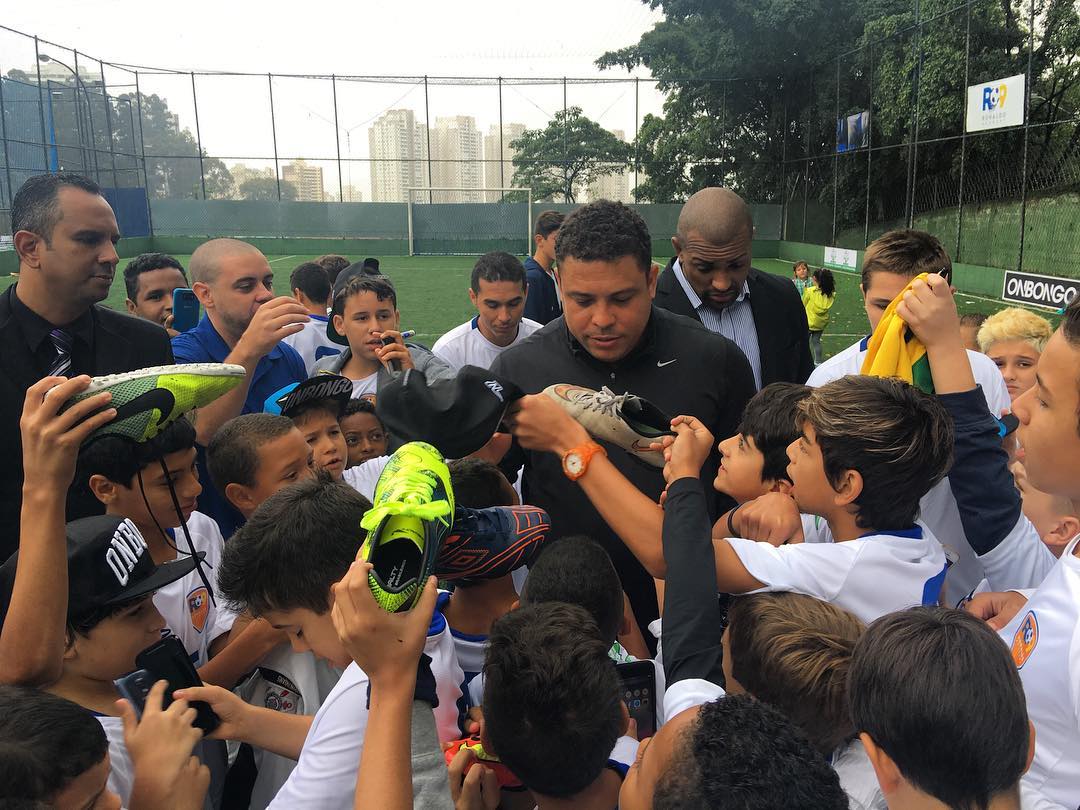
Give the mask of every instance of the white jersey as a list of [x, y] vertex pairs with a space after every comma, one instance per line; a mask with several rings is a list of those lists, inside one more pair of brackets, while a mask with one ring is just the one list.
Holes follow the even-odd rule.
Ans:
[[[231, 630], [237, 614], [227, 608], [222, 597], [216, 592], [216, 578], [224, 542], [217, 523], [206, 515], [196, 511], [188, 518], [187, 525], [196, 551], [205, 553], [202, 567], [215, 592], [213, 601], [197, 569], [190, 572], [182, 578], [159, 589], [153, 597], [154, 604], [167, 622], [163, 635], [171, 633], [179, 637], [197, 669], [208, 663], [208, 647], [217, 638]], [[189, 558], [184, 532], [180, 528], [167, 530], [172, 540], [180, 550], [177, 559]]]
[[[981, 386], [991, 413], [996, 417], [1010, 409], [1011, 401], [1001, 373], [992, 360], [984, 354], [968, 350], [968, 356], [976, 383]], [[827, 383], [848, 375], [859, 375], [866, 357], [869, 336], [845, 349], [817, 366], [808, 379], [806, 384], [812, 387], [819, 387]]]
[[839, 779], [841, 787], [848, 797], [849, 810], [889, 810], [875, 773], [861, 740], [857, 738], [837, 749], [830, 758], [830, 762]]
[[378, 371], [377, 371], [363, 378], [352, 380], [353, 384], [353, 390], [351, 398], [356, 399], [363, 398], [374, 402], [376, 397], [378, 377]]
[[[311, 652], [295, 653], [289, 643], [283, 643], [274, 648], [260, 663], [254, 673], [235, 690], [249, 704], [292, 715], [315, 715], [336, 685], [344, 671], [315, 656]], [[263, 810], [274, 798], [288, 779], [296, 765], [296, 760], [253, 747], [255, 763], [258, 770], [248, 810]]]
[[[947, 479], [938, 483], [920, 501], [920, 523], [924, 524], [938, 540], [955, 552], [956, 562], [950, 568], [945, 585], [947, 604], [954, 605], [971, 592], [985, 575], [967, 541], [954, 498]], [[968, 350], [968, 355], [975, 381], [981, 387], [992, 415], [996, 417], [1011, 407], [1011, 401], [1001, 373], [993, 362], [986, 355]], [[807, 381], [808, 386], [817, 387], [845, 376], [860, 374], [867, 352], [869, 336], [830, 358], [815, 368]]]
[[1074, 554], [1080, 540], [1080, 535], [1073, 538], [1054, 567], [1025, 606], [999, 634], [1009, 646], [1024, 686], [1029, 717], [1035, 728], [1035, 754], [1030, 768], [1021, 780], [1026, 788], [1051, 801], [1073, 808], [1080, 802], [1080, 647], [1080, 560]]
[[498, 346], [485, 338], [479, 327], [479, 316], [475, 316], [471, 321], [461, 324], [443, 335], [433, 346], [432, 352], [444, 360], [455, 369], [468, 365], [489, 369], [497, 357], [508, 348], [524, 340], [544, 325], [523, 317], [520, 323], [517, 334], [513, 341], [507, 346]]
[[110, 773], [107, 783], [108, 789], [115, 793], [120, 797], [122, 805], [126, 807], [129, 802], [134, 780], [133, 764], [127, 751], [124, 739], [122, 718], [102, 715], [98, 714], [97, 718], [105, 733], [109, 744]]
[[693, 678], [680, 680], [667, 687], [664, 693], [664, 713], [662, 718], [665, 723], [687, 709], [702, 705], [723, 698], [726, 694], [723, 688], [709, 680]]
[[[460, 686], [463, 697], [459, 706], [458, 720], [459, 736], [466, 737], [464, 724], [470, 708], [481, 705], [483, 681], [482, 674], [488, 635], [470, 634], [458, 631], [448, 626], [452, 639], [456, 658], [463, 675]], [[451, 598], [451, 593], [447, 591], [440, 591], [437, 598], [436, 610], [444, 615]], [[475, 700], [469, 686], [474, 682], [478, 682], [478, 691]]]
[[[269, 806], [278, 810], [352, 810], [358, 770], [368, 716], [368, 676], [353, 662], [348, 667], [315, 716], [292, 774]], [[436, 727], [441, 743], [461, 738], [457, 726], [457, 704], [461, 694], [462, 671], [457, 662], [450, 633], [442, 614], [435, 611], [424, 651], [430, 658], [439, 704], [435, 711]]]
[[379, 456], [362, 463], [354, 467], [348, 468], [343, 472], [343, 480], [370, 501], [374, 501], [375, 489], [382, 472], [389, 460], [390, 456]]
[[316, 373], [314, 367], [316, 362], [325, 357], [340, 354], [344, 347], [331, 341], [326, 335], [328, 317], [310, 314], [310, 321], [306, 323], [301, 331], [285, 337], [281, 340], [292, 347], [302, 358], [308, 375], [312, 376]]
[[805, 543], [830, 543], [834, 542], [830, 527], [825, 519], [817, 515], [802, 513], [801, 518]]
[[1042, 541], [1037, 530], [1027, 517], [1021, 513], [1014, 528], [1001, 541], [997, 546], [978, 558], [986, 573], [985, 590], [994, 591], [1029, 589], [1037, 589], [1059, 562]]
[[803, 543], [776, 547], [768, 543], [736, 538], [727, 539], [747, 571], [764, 585], [758, 592], [788, 591], [805, 594], [834, 604], [849, 611], [867, 624], [888, 613], [919, 605], [936, 604], [945, 575], [946, 561], [942, 548], [932, 535], [917, 527], [911, 529], [866, 536], [845, 542], [825, 543]]

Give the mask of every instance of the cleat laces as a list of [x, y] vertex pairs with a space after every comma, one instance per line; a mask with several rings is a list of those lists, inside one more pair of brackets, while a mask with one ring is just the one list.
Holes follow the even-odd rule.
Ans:
[[436, 520], [449, 528], [451, 510], [449, 501], [445, 499], [430, 501], [434, 488], [434, 483], [430, 477], [419, 471], [400, 474], [395, 484], [395, 500], [375, 506], [365, 514], [361, 521], [361, 527], [369, 531], [376, 529], [385, 517], [397, 515], [405, 515], [425, 520]]

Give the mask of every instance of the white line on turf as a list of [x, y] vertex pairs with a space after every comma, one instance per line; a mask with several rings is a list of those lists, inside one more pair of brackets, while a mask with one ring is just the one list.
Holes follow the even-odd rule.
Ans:
[[296, 256], [295, 254], [293, 255], [284, 256], [271, 259], [268, 260], [268, 263], [273, 263], [278, 261], [282, 261], [288, 259], [295, 258]]

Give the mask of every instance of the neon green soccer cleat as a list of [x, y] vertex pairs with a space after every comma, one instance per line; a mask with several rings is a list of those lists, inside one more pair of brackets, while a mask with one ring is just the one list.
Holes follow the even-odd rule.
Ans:
[[111, 391], [113, 396], [111, 406], [117, 409], [116, 417], [91, 435], [90, 439], [111, 435], [123, 436], [140, 443], [152, 439], [165, 427], [190, 411], [204, 406], [236, 387], [245, 378], [246, 370], [240, 365], [212, 363], [197, 363], [154, 367], [93, 378], [88, 388], [70, 400], [64, 407], [106, 390]]
[[361, 548], [361, 558], [373, 565], [369, 578], [369, 585], [376, 600], [383, 609], [391, 613], [409, 611], [419, 598], [427, 578], [431, 575], [443, 540], [451, 528], [454, 518], [454, 500], [449, 471], [443, 457], [435, 447], [422, 442], [411, 442], [398, 449], [390, 458], [377, 483], [373, 508], [366, 513], [360, 523], [368, 534]]

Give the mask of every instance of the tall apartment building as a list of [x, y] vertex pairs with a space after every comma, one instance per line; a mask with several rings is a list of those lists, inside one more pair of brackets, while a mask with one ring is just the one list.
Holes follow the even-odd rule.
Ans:
[[[628, 203], [633, 201], [631, 185], [633, 173], [632, 168], [622, 170], [614, 174], [605, 175], [594, 180], [587, 188], [587, 195], [588, 201], [603, 199]], [[626, 141], [624, 130], [612, 130], [612, 134], [621, 140]]]
[[437, 117], [431, 133], [432, 165], [432, 186], [448, 188], [477, 189], [475, 193], [464, 192], [440, 193], [436, 199], [443, 202], [482, 202], [484, 195], [479, 191], [484, 185], [484, 149], [483, 136], [476, 126], [475, 118], [471, 116]]
[[427, 133], [425, 124], [415, 118], [413, 111], [405, 109], [388, 110], [378, 118], [368, 131], [371, 162], [371, 200], [377, 202], [407, 202], [407, 188], [429, 185], [426, 170], [427, 146]]
[[[489, 189], [512, 186], [514, 172], [513, 159], [517, 151], [511, 148], [511, 143], [522, 136], [527, 128], [523, 123], [505, 123], [502, 128], [501, 151], [500, 150], [500, 134], [498, 125], [491, 125], [484, 139], [484, 187]], [[501, 197], [500, 192], [487, 192], [487, 202], [499, 201]]]
[[297, 201], [307, 201], [322, 202], [326, 199], [323, 184], [323, 171], [322, 167], [310, 164], [301, 159], [290, 163], [283, 164], [281, 168], [282, 174], [282, 180], [290, 183], [297, 189]]

